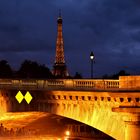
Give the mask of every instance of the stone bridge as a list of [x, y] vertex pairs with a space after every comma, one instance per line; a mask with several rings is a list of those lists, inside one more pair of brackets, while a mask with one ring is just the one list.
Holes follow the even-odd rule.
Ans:
[[[88, 79], [70, 79], [42, 80], [8, 79], [0, 79], [0, 112], [10, 112], [33, 111], [47, 112], [59, 115], [73, 119], [91, 126], [109, 135], [118, 140], [136, 140], [140, 139], [140, 76], [129, 76], [123, 77], [123, 76], [116, 80], [110, 80], [98, 79], [94, 80]], [[19, 105], [15, 97], [19, 90], [24, 96], [28, 90], [33, 98], [29, 105], [24, 99]]]

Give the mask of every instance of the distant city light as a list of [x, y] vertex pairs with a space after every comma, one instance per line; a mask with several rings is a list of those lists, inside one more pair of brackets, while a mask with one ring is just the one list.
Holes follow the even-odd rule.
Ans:
[[68, 136], [70, 135], [70, 131], [66, 131], [65, 133], [67, 137]]

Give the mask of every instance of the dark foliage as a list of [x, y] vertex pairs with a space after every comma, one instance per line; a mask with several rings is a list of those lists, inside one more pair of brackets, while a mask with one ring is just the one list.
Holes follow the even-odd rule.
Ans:
[[101, 78], [106, 79], [119, 79], [119, 76], [127, 76], [131, 74], [129, 74], [124, 70], [120, 70], [118, 73], [111, 75], [106, 75], [108, 74], [103, 75], [103, 77]]
[[[38, 64], [37, 62], [29, 60], [25, 60], [21, 65], [18, 71], [13, 71], [11, 67], [6, 60], [1, 60], [0, 63], [0, 78], [28, 78], [45, 79], [57, 79], [61, 77], [56, 77], [52, 75], [51, 70], [50, 72], [49, 68], [44, 65]], [[111, 75], [106, 75], [108, 74], [103, 75], [102, 79], [118, 79], [120, 75], [121, 76], [127, 76], [131, 74], [129, 74], [124, 70], [120, 70], [118, 73]], [[82, 75], [79, 73], [77, 71], [73, 77], [69, 76], [65, 78], [72, 79], [82, 79]]]
[[21, 64], [21, 66], [19, 70], [18, 69], [17, 76], [20, 78], [38, 78], [42, 79], [47, 78], [52, 78], [52, 74], [48, 68], [44, 65], [41, 65], [34, 61], [26, 60]]
[[12, 70], [10, 66], [6, 60], [1, 60], [0, 63], [0, 78], [10, 78], [14, 75], [13, 74]]
[[82, 75], [80, 73], [76, 72], [74, 78], [75, 79], [82, 79]]

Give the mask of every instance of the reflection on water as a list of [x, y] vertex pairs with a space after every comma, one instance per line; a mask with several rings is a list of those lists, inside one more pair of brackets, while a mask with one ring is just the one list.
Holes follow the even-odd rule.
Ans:
[[63, 138], [56, 137], [50, 136], [46, 136], [48, 135], [44, 136], [46, 135], [42, 136], [37, 136], [23, 137], [0, 137], [0, 140], [66, 140]]
[[4, 122], [3, 123], [6, 128], [11, 128], [24, 127], [30, 123], [42, 117], [47, 116], [47, 113], [39, 112], [21, 112], [15, 113], [16, 112], [12, 113], [4, 113], [0, 115], [0, 122]]
[[[60, 134], [55, 132], [58, 129], [54, 129], [54, 125], [59, 125], [54, 121], [55, 117], [51, 117], [50, 114], [45, 113], [41, 112], [21, 112], [15, 113], [15, 112], [13, 113], [6, 113], [0, 114], [0, 140], [65, 140], [64, 138], [62, 139], [58, 137], [60, 136], [56, 137], [55, 135], [51, 134], [51, 132], [58, 134]], [[61, 131], [60, 129], [59, 132]]]

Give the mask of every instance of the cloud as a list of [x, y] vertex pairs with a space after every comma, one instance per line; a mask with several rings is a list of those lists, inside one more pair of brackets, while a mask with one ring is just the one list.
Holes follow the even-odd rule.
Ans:
[[[90, 74], [90, 64], [89, 55], [91, 51], [94, 51], [96, 60], [96, 64], [94, 68], [95, 75], [100, 76], [106, 73], [112, 73], [122, 68], [127, 65], [129, 67], [136, 67], [139, 72], [138, 60], [140, 59], [140, 53], [139, 49], [140, 41], [140, 4], [139, 0], [115, 0], [117, 1], [109, 0], [62, 0], [58, 2], [57, 0], [26, 0], [20, 1], [16, 0], [10, 1], [11, 0], [0, 1], [0, 52], [7, 58], [8, 53], [12, 54], [16, 53], [15, 58], [17, 57], [17, 53], [24, 53], [24, 58], [29, 57], [28, 53], [32, 54], [35, 57], [42, 62], [47, 61], [45, 58], [40, 55], [35, 54], [39, 52], [41, 54], [47, 52], [48, 58], [54, 58], [57, 30], [57, 24], [56, 22], [58, 14], [58, 10], [62, 8], [63, 26], [63, 33], [65, 49], [65, 55], [69, 68], [72, 73], [75, 73], [75, 71], [80, 71], [84, 75], [88, 77]], [[54, 65], [53, 62], [45, 62], [50, 64]], [[82, 60], [82, 64], [80, 63]]]

